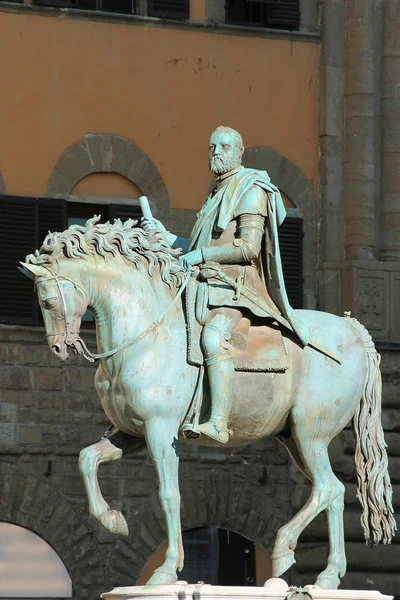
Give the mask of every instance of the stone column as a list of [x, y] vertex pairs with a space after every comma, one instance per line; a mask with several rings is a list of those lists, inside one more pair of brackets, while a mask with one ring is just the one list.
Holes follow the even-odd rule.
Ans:
[[376, 119], [378, 104], [374, 65], [375, 37], [374, 32], [376, 19], [379, 14], [380, 0], [346, 0], [346, 71], [345, 94], [345, 167], [344, 202], [346, 259], [373, 259], [376, 251], [375, 216], [376, 181], [378, 177], [376, 165], [377, 148]]
[[382, 233], [381, 260], [390, 261], [400, 261], [400, 38], [399, 34], [400, 22], [400, 2], [393, 0], [386, 0], [384, 5], [383, 80], [383, 193], [382, 220]]
[[343, 188], [343, 158], [344, 148], [343, 125], [343, 112], [345, 69], [345, 11], [344, 0], [320, 0], [319, 5], [321, 20], [321, 51], [320, 74], [319, 115], [319, 131], [320, 159], [319, 166], [321, 209], [320, 244], [321, 256], [320, 279], [320, 308], [328, 312], [339, 313], [340, 265], [344, 258]]

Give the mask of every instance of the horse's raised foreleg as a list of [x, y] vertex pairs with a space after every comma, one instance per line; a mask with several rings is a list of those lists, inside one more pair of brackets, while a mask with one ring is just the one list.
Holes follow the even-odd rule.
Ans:
[[121, 512], [116, 510], [111, 510], [109, 506], [103, 497], [100, 489], [97, 475], [98, 467], [102, 463], [121, 459], [123, 453], [121, 449], [113, 444], [109, 438], [103, 438], [102, 440], [82, 450], [79, 457], [79, 466], [80, 472], [83, 478], [87, 494], [90, 514], [109, 532], [127, 536], [129, 532], [127, 524]]
[[309, 499], [305, 505], [290, 522], [279, 530], [272, 555], [273, 567], [273, 577], [280, 577], [294, 562], [294, 552], [299, 536], [308, 524], [323, 510], [327, 509], [330, 540], [330, 551], [327, 569], [318, 578], [317, 583], [320, 587], [329, 588], [337, 588], [340, 582], [339, 575], [344, 574], [346, 567], [344, 548], [343, 525], [343, 505], [344, 487], [334, 475], [330, 465], [326, 440], [317, 439], [309, 432], [296, 441], [299, 449], [296, 462], [299, 464], [301, 458], [303, 470], [312, 481], [312, 489]]
[[155, 419], [146, 423], [145, 429], [147, 445], [156, 467], [159, 480], [159, 496], [161, 505], [166, 518], [168, 534], [168, 546], [164, 563], [156, 571], [147, 583], [151, 585], [160, 584], [171, 584], [177, 581], [176, 571], [182, 569], [184, 556], [183, 550], [180, 517], [180, 497], [178, 475], [179, 458], [178, 449], [178, 433], [179, 423], [161, 419]]

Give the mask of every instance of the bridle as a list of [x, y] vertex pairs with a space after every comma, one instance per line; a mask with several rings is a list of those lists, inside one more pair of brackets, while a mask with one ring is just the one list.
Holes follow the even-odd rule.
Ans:
[[[87, 298], [86, 290], [78, 283], [72, 279], [52, 272], [48, 267], [42, 265], [49, 273], [50, 277], [41, 277], [38, 282], [54, 280], [56, 283], [61, 303], [62, 312], [61, 316], [66, 328], [61, 332], [64, 336], [65, 344], [76, 350], [75, 345], [80, 344], [83, 356], [92, 363], [96, 360], [109, 358], [114, 355], [141, 340], [145, 337], [159, 325], [167, 313], [177, 302], [187, 285], [191, 276], [191, 272], [188, 268], [185, 278], [180, 287], [177, 293], [160, 316], [146, 329], [135, 338], [127, 341], [113, 349], [99, 354], [95, 354], [89, 351], [85, 343], [81, 338], [79, 332], [70, 331], [67, 317], [65, 297], [60, 282], [63, 281], [68, 281], [73, 284], [75, 288], [80, 289]], [[60, 332], [55, 333], [50, 333], [45, 336], [48, 338], [60, 335]]]

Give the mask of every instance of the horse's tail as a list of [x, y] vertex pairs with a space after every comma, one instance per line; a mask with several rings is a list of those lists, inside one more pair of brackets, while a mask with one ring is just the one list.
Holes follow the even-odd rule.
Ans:
[[397, 528], [393, 514], [392, 497], [392, 488], [388, 471], [388, 459], [381, 420], [381, 409], [382, 387], [380, 368], [380, 356], [377, 352], [371, 337], [363, 325], [355, 319], [351, 319], [352, 324], [356, 327], [365, 346], [367, 357], [367, 374], [363, 394], [352, 422], [356, 443], [355, 458], [357, 481], [357, 495], [362, 506], [361, 522], [367, 544], [378, 544], [381, 540], [385, 544], [390, 544]]

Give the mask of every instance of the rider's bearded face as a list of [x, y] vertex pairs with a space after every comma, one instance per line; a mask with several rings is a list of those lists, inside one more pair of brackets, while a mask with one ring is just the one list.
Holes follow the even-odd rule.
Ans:
[[212, 173], [219, 176], [225, 174], [241, 165], [242, 150], [235, 141], [234, 136], [231, 132], [225, 132], [215, 131], [210, 138], [209, 151], [209, 168]]

